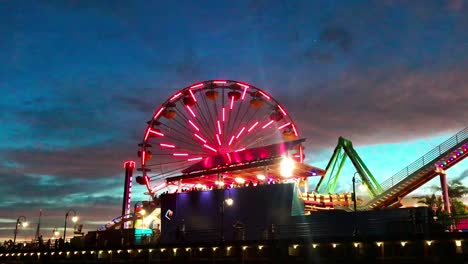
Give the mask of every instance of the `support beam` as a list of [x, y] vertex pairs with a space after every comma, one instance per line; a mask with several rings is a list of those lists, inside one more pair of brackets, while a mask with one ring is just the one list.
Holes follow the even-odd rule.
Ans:
[[451, 214], [450, 198], [448, 192], [448, 187], [446, 178], [446, 174], [444, 170], [439, 170], [440, 180], [441, 184], [442, 196], [444, 203], [444, 210], [449, 214]]

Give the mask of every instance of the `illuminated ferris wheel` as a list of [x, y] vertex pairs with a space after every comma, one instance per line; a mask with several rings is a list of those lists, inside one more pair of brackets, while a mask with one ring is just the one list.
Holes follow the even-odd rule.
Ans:
[[[164, 179], [181, 175], [183, 170], [204, 159], [218, 155], [239, 152], [249, 149], [293, 140], [299, 138], [298, 129], [286, 110], [273, 97], [262, 90], [246, 83], [228, 80], [212, 80], [194, 84], [177, 92], [157, 108], [146, 129], [138, 153], [143, 176], [137, 177], [138, 183], [146, 185], [151, 195], [159, 189], [159, 184], [153, 186], [151, 182], [162, 183]], [[301, 144], [295, 156], [296, 160], [302, 163], [304, 156]]]

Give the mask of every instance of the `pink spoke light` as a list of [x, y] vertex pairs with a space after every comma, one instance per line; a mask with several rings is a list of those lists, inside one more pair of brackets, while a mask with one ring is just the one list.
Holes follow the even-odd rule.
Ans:
[[223, 106], [222, 111], [222, 120], [224, 123], [225, 119], [225, 109]]
[[294, 125], [295, 124], [292, 125], [293, 131], [296, 137], [298, 137], [298, 134], [296, 129]]
[[194, 136], [198, 138], [198, 139], [204, 143], [208, 142], [207, 141], [199, 135], [198, 134], [194, 134]]
[[191, 126], [198, 131], [200, 131], [200, 129], [190, 120], [188, 121]]
[[264, 129], [270, 125], [275, 121], [272, 120], [270, 121], [261, 128]]
[[172, 97], [171, 98], [170, 100], [172, 100], [170, 101], [174, 100], [182, 95], [182, 92], [180, 92], [176, 94]]
[[219, 135], [220, 134], [216, 134], [217, 141], [220, 147], [222, 145], [221, 142]]
[[245, 127], [242, 127], [242, 128], [238, 134], [237, 133], [236, 139], [238, 139], [244, 131], [245, 129]]
[[195, 103], [196, 102], [197, 102], [196, 98], [194, 94], [190, 88], [189, 91], [189, 92], [191, 96]]
[[234, 96], [232, 96], [231, 99], [230, 106], [230, 110], [234, 109], [233, 108], [234, 100]]
[[226, 84], [227, 82], [226, 81], [218, 80], [217, 81], [213, 81], [214, 84]]
[[208, 149], [209, 149], [214, 152], [217, 152], [216, 149], [215, 149], [212, 147], [206, 144], [203, 145], [203, 146]]
[[232, 136], [230, 140], [228, 145], [230, 146], [232, 143], [235, 137], [236, 136]]
[[202, 157], [197, 157], [195, 158], [190, 158], [186, 160], [188, 161], [197, 161], [202, 159]]
[[217, 133], [221, 135], [222, 134], [221, 127], [219, 119], [217, 122], [218, 130], [219, 133]]
[[160, 146], [166, 148], [175, 148], [175, 145], [170, 144], [160, 143]]
[[292, 123], [289, 122], [285, 124], [279, 127], [278, 126], [278, 130], [282, 129], [290, 125]]
[[190, 89], [199, 88], [197, 87], [201, 87], [205, 84], [202, 83], [199, 83], [199, 84], [194, 85], [190, 87]]
[[254, 123], [248, 130], [248, 132], [250, 132], [257, 126], [259, 122], [258, 121]]
[[196, 117], [195, 113], [193, 111], [190, 107], [190, 106], [187, 105], [186, 107], [189, 111], [193, 117]]
[[185, 156], [185, 157], [189, 155], [188, 153], [173, 153], [173, 156], [177, 157], [181, 157]]

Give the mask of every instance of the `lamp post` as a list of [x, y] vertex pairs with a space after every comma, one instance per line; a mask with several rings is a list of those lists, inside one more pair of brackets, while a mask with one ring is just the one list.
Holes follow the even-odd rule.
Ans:
[[14, 236], [13, 245], [15, 245], [17, 235], [18, 231], [18, 226], [20, 225], [25, 228], [26, 227], [28, 226], [28, 223], [25, 216], [19, 216], [17, 219], [15, 227]]
[[[222, 200], [220, 208], [221, 218], [220, 235], [220, 239], [222, 243], [224, 240], [224, 217], [225, 203], [227, 206], [231, 206], [234, 204], [234, 200], [232, 199], [230, 189], [224, 189], [222, 191]], [[228, 198], [225, 198], [225, 191], [227, 190], [228, 192]]]
[[76, 211], [73, 209], [69, 209], [66, 214], [65, 216], [64, 231], [64, 240], [66, 243], [66, 237], [67, 221], [68, 217], [70, 213], [73, 213], [72, 220], [73, 223], [76, 223], [78, 221], [78, 217]]

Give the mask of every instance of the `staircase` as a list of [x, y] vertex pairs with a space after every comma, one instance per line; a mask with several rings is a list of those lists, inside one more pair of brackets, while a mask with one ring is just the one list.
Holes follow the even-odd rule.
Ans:
[[395, 206], [398, 206], [400, 199], [427, 182], [439, 174], [438, 169], [446, 170], [465, 158], [468, 154], [468, 127], [462, 130], [411, 164], [397, 173], [393, 176], [380, 184], [384, 191], [375, 197], [364, 206], [359, 208], [361, 210], [372, 210]]

